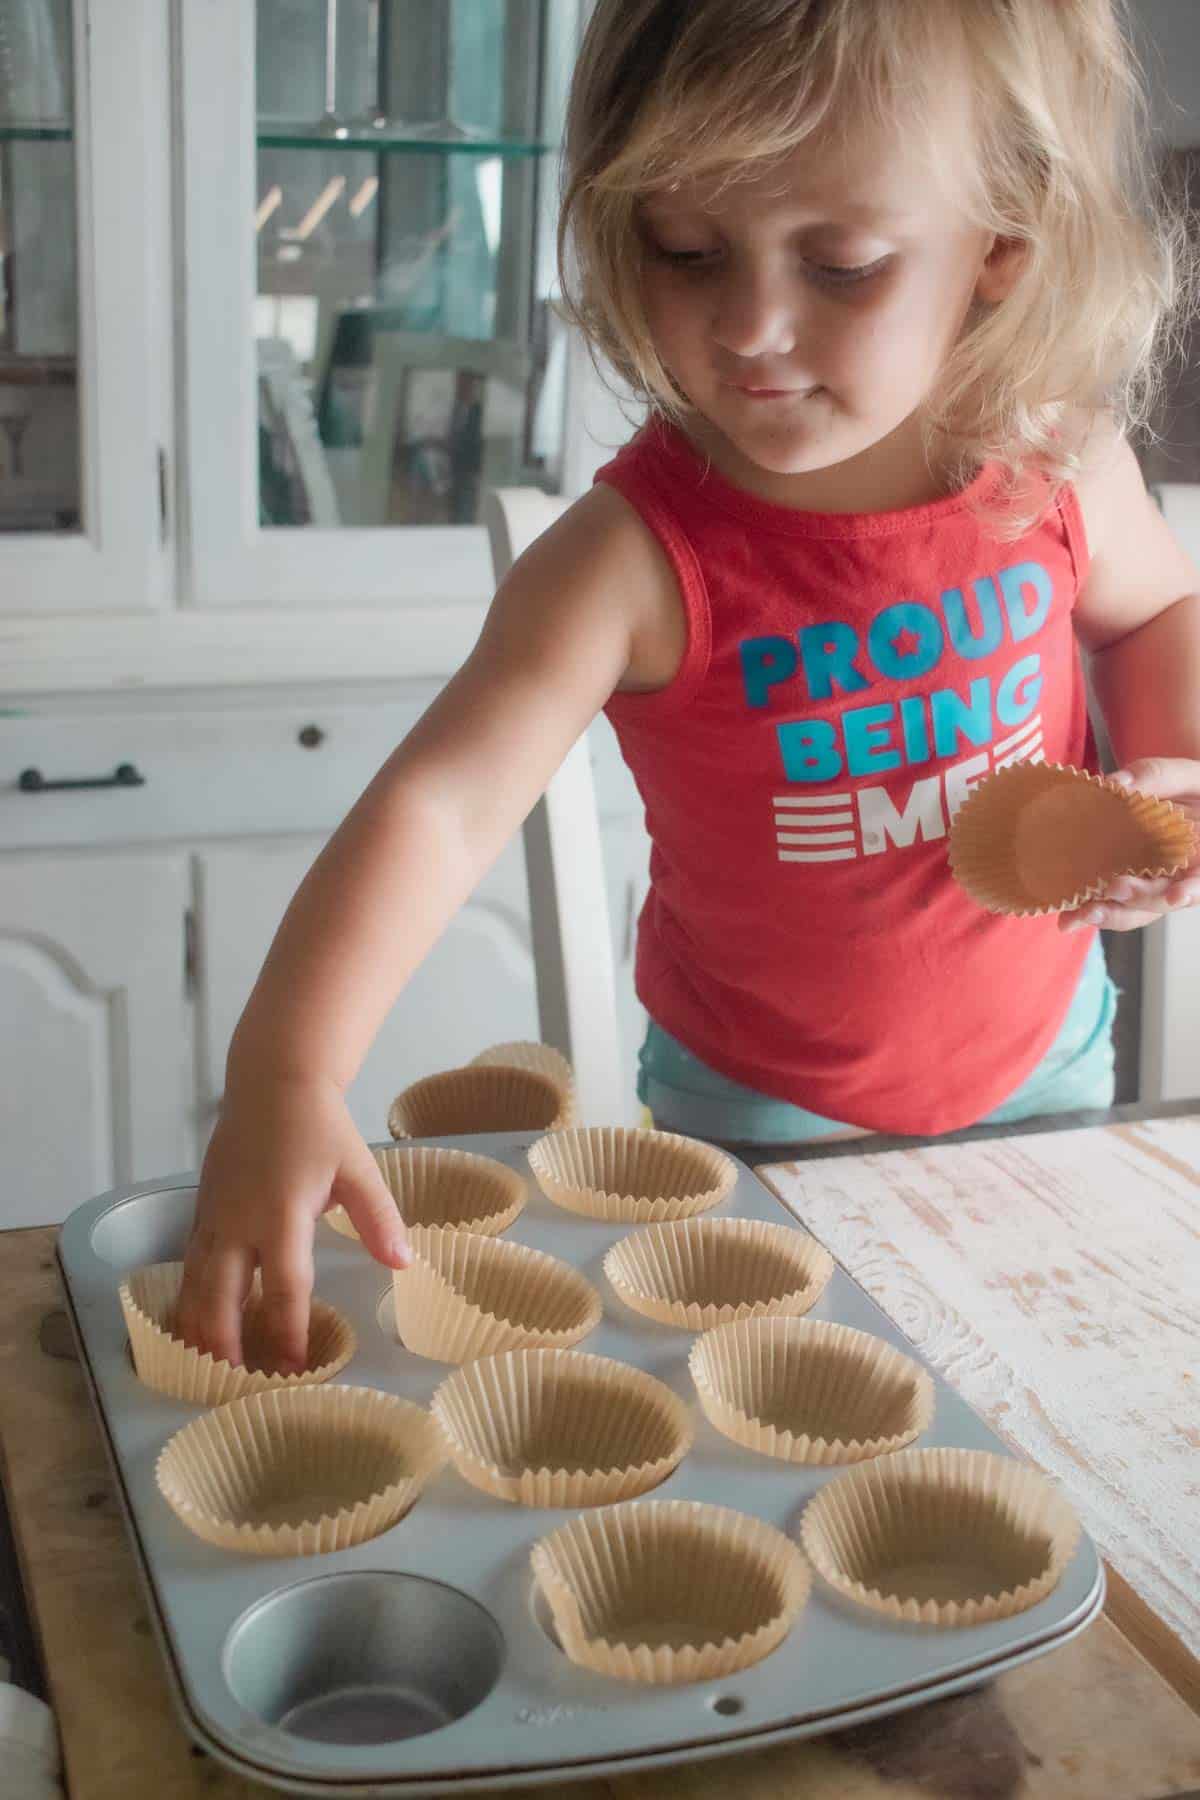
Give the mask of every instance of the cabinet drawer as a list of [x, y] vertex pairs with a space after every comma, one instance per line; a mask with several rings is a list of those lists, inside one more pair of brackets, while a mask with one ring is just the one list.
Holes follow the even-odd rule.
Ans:
[[[265, 832], [329, 831], [339, 822], [368, 781], [429, 704], [438, 688], [433, 682], [406, 686], [391, 699], [364, 704], [307, 702], [278, 706], [190, 708], [11, 718], [0, 720], [0, 845], [9, 850], [187, 839]], [[46, 783], [87, 780], [111, 785], [22, 790], [20, 780], [31, 769]], [[138, 784], [112, 784], [122, 764], [137, 772]]]

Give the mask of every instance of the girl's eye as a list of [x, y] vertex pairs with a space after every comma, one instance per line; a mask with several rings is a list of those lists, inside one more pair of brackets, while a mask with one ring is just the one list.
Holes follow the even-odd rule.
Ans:
[[672, 250], [656, 244], [651, 246], [655, 255], [672, 267], [685, 268], [694, 268], [706, 265], [714, 258], [715, 252], [700, 250]]
[[851, 285], [862, 281], [883, 270], [891, 259], [886, 255], [861, 265], [835, 265], [809, 264], [809, 273], [819, 283], [834, 287]]

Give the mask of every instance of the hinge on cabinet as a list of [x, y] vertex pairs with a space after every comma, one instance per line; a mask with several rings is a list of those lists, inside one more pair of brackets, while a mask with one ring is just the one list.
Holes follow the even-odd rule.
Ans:
[[184, 994], [187, 1000], [195, 997], [197, 986], [198, 960], [198, 939], [196, 915], [193, 909], [189, 908], [184, 911]]
[[160, 542], [165, 545], [168, 538], [168, 471], [167, 454], [165, 448], [160, 446], [157, 451], [158, 493], [160, 514]]

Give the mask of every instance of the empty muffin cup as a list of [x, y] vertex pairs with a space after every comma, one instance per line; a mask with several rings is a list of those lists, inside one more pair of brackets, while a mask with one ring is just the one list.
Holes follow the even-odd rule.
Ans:
[[566, 1119], [566, 1103], [557, 1085], [546, 1075], [530, 1068], [476, 1064], [430, 1075], [405, 1088], [392, 1103], [386, 1123], [393, 1139], [436, 1137], [510, 1131], [536, 1131], [554, 1129]]
[[631, 1234], [613, 1246], [604, 1260], [604, 1272], [620, 1299], [634, 1311], [662, 1323], [697, 1332], [744, 1317], [802, 1314], [814, 1305], [828, 1283], [835, 1264], [821, 1244], [797, 1228], [753, 1220], [700, 1218], [647, 1227]]
[[1192, 823], [1178, 806], [1137, 792], [1111, 780], [1063, 765], [1021, 762], [996, 773], [973, 789], [954, 819], [949, 840], [950, 866], [957, 880], [980, 905], [993, 912], [1028, 916], [1076, 909], [1099, 897], [1117, 876], [1168, 877], [1184, 869], [1195, 852], [1196, 836]]
[[608, 1358], [575, 1351], [532, 1349], [512, 1352], [468, 1364], [446, 1380], [436, 1392], [431, 1409], [442, 1428], [455, 1466], [469, 1483], [500, 1498], [529, 1506], [585, 1507], [624, 1501], [658, 1486], [686, 1455], [693, 1437], [687, 1405], [671, 1388], [639, 1369]]
[[804, 1558], [789, 1538], [760, 1519], [716, 1505], [679, 1500], [635, 1502], [581, 1514], [535, 1545], [531, 1554], [534, 1576], [548, 1604], [562, 1648], [572, 1661], [601, 1674], [639, 1682], [671, 1685], [722, 1677], [761, 1660], [783, 1641], [808, 1597], [812, 1577]]
[[[372, 1152], [406, 1226], [441, 1226], [495, 1236], [507, 1230], [523, 1210], [526, 1200], [526, 1181], [517, 1171], [494, 1159], [456, 1149], [419, 1145], [375, 1147]], [[340, 1205], [324, 1214], [327, 1222], [342, 1234], [357, 1239], [359, 1233]]]
[[577, 1101], [573, 1071], [570, 1064], [562, 1053], [548, 1045], [538, 1042], [517, 1040], [491, 1046], [472, 1059], [472, 1066], [506, 1066], [530, 1070], [549, 1079], [559, 1091], [562, 1101], [558, 1119], [562, 1128], [576, 1123]]
[[904, 1451], [853, 1470], [827, 1485], [806, 1507], [801, 1526], [802, 1545], [825, 1580], [850, 1599], [896, 1620], [939, 1626], [967, 1626], [1005, 1618], [1033, 1606], [1055, 1588], [1081, 1534], [1078, 1520], [1064, 1497], [1041, 1473], [1015, 1459], [987, 1452], [938, 1448]]
[[321, 1300], [312, 1299], [305, 1369], [293, 1374], [277, 1373], [268, 1347], [260, 1278], [257, 1272], [242, 1315], [243, 1364], [234, 1365], [188, 1346], [175, 1332], [175, 1317], [185, 1265], [178, 1261], [145, 1266], [131, 1273], [120, 1286], [119, 1295], [137, 1376], [145, 1385], [175, 1398], [212, 1407], [264, 1390], [307, 1386], [327, 1382], [347, 1365], [356, 1350], [357, 1337], [349, 1321]]
[[738, 1169], [730, 1158], [707, 1144], [676, 1134], [646, 1129], [610, 1127], [579, 1127], [552, 1132], [529, 1147], [528, 1161], [542, 1191], [556, 1205], [583, 1216], [612, 1222], [653, 1223], [678, 1219], [708, 1211], [726, 1198], [736, 1183]]
[[476, 1234], [433, 1227], [416, 1227], [411, 1234], [414, 1258], [410, 1267], [392, 1274], [396, 1328], [405, 1347], [417, 1354], [449, 1363], [464, 1363], [510, 1350], [536, 1347], [567, 1348], [589, 1333], [602, 1317], [599, 1296], [588, 1281], [565, 1262], [526, 1246]]
[[717, 1430], [746, 1449], [783, 1460], [819, 1466], [858, 1462], [897, 1451], [928, 1428], [934, 1409], [933, 1381], [925, 1369], [880, 1338], [839, 1324], [785, 1317], [746, 1319], [717, 1327], [695, 1340], [688, 1362], [704, 1413]]
[[205, 1414], [175, 1434], [161, 1452], [155, 1471], [159, 1488], [182, 1522], [204, 1540], [224, 1548], [268, 1556], [308, 1555], [346, 1549], [388, 1530], [411, 1508], [446, 1457], [440, 1430], [425, 1409], [375, 1389], [337, 1386], [270, 1391], [245, 1397]]

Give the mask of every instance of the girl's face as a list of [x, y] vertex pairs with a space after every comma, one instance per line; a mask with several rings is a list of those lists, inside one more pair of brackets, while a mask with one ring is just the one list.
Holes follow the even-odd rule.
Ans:
[[[767, 498], [836, 510], [839, 493], [853, 509], [909, 504], [931, 480], [921, 452], [920, 413], [975, 298], [997, 299], [1004, 252], [950, 202], [919, 149], [864, 132], [851, 145], [830, 149], [810, 140], [770, 169], [726, 185], [703, 179], [645, 197], [638, 209], [644, 251], [643, 300], [658, 355], [698, 414], [692, 433], [724, 473]], [[819, 477], [838, 464], [838, 479]]]

